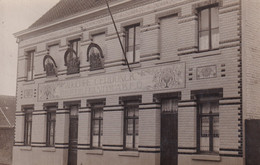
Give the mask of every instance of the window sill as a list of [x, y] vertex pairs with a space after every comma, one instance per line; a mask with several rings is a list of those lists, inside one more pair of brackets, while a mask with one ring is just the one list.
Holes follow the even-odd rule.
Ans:
[[206, 155], [198, 154], [200, 155], [194, 155], [192, 156], [192, 160], [196, 160], [209, 161], [215, 161], [217, 162], [221, 161], [221, 157], [218, 155], [208, 155], [204, 154]]
[[31, 151], [32, 149], [32, 147], [30, 146], [24, 146], [19, 149], [22, 151]]
[[95, 155], [103, 155], [103, 150], [101, 149], [90, 149], [92, 150], [88, 150], [87, 149], [86, 154]]
[[55, 147], [47, 147], [41, 150], [44, 152], [55, 152], [56, 151]]
[[58, 77], [56, 76], [47, 76], [45, 82], [56, 81], [58, 80]]
[[221, 53], [220, 49], [212, 49], [214, 50], [201, 51], [197, 52], [195, 57], [192, 58], [195, 58], [206, 57], [207, 56], [220, 55]]
[[180, 57], [179, 56], [175, 56], [177, 57], [169, 58], [162, 59], [155, 63], [157, 65], [162, 65], [166, 63], [171, 63], [180, 61]]
[[213, 51], [219, 50], [221, 48], [215, 48], [213, 49], [208, 49], [202, 50], [198, 50], [198, 53], [208, 52]]
[[124, 152], [120, 152], [119, 155], [120, 156], [133, 157], [139, 157], [139, 152], [137, 151], [122, 151]]
[[33, 80], [27, 80], [24, 82], [24, 86], [25, 85], [35, 84], [35, 81]]
[[67, 74], [66, 80], [67, 79], [71, 79], [80, 77], [80, 73], [76, 73], [74, 74]]
[[[140, 68], [141, 67], [141, 63], [139, 62], [135, 62], [137, 63], [129, 63], [129, 67], [132, 69], [136, 68]], [[127, 64], [123, 64], [123, 66], [121, 70], [128, 70]]]
[[94, 70], [89, 72], [88, 75], [92, 75], [104, 73], [107, 71], [104, 69], [97, 69], [99, 70]]

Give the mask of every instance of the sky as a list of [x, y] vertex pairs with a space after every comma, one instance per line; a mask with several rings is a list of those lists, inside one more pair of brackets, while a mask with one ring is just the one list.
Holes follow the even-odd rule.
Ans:
[[59, 0], [0, 0], [0, 95], [10, 95], [15, 96], [16, 92], [16, 80], [18, 49], [18, 45], [16, 42], [16, 38], [12, 35], [15, 33], [28, 28], [32, 24], [51, 8], [51, 7], [55, 5]]

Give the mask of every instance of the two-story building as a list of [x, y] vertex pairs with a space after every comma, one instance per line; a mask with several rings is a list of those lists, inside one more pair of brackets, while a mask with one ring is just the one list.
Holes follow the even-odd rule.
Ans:
[[[15, 145], [13, 149], [13, 165], [131, 165], [243, 165], [245, 156], [244, 119], [260, 117], [259, 87], [260, 75], [258, 67], [260, 63], [259, 48], [260, 38], [259, 33], [260, 19], [256, 19], [259, 14], [260, 2], [245, 0], [108, 0], [118, 33], [116, 30], [104, 0], [61, 0], [57, 4], [27, 29], [15, 34], [19, 43], [18, 64]], [[119, 38], [122, 42], [122, 51]], [[130, 72], [126, 60], [129, 64]]]

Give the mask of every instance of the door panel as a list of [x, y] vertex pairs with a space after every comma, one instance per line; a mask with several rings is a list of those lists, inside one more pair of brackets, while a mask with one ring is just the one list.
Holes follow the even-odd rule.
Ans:
[[255, 165], [259, 164], [260, 160], [260, 124], [260, 120], [258, 119], [248, 119], [246, 120], [245, 121], [245, 149], [246, 147], [245, 153], [246, 161], [246, 165]]
[[177, 125], [177, 113], [162, 113], [161, 116], [161, 165], [177, 165], [178, 163], [178, 136]]
[[77, 165], [77, 152], [78, 134], [78, 107], [76, 106], [71, 106], [70, 113], [70, 119], [69, 136], [69, 146], [68, 165]]

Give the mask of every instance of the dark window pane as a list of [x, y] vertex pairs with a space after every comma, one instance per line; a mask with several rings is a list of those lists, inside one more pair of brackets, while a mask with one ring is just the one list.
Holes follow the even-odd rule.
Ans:
[[33, 70], [34, 56], [34, 51], [30, 51], [29, 53], [28, 51], [27, 60], [27, 80], [32, 80], [33, 78]]
[[55, 130], [56, 114], [56, 107], [48, 107], [47, 118], [47, 146], [54, 146], [55, 140]]
[[204, 9], [200, 11], [199, 30], [199, 50], [204, 50], [215, 49], [219, 48], [219, 14], [218, 7], [211, 7], [213, 8]]
[[210, 113], [210, 102], [206, 102], [202, 104], [202, 114], [206, 114]]
[[31, 108], [30, 110], [26, 110], [25, 115], [25, 128], [24, 132], [25, 134], [24, 139], [25, 137], [24, 142], [25, 145], [30, 145], [31, 143], [31, 137], [32, 121], [32, 112], [28, 112], [31, 111]]
[[208, 137], [209, 135], [209, 117], [202, 117], [201, 120], [201, 136], [204, 137]]
[[177, 111], [178, 107], [178, 105], [176, 104], [178, 104], [176, 99], [163, 99], [162, 102], [162, 112], [166, 112]]
[[133, 110], [134, 107], [128, 107], [127, 114], [128, 117], [133, 117], [135, 112], [134, 108]]
[[31, 64], [32, 66], [32, 53], [29, 53], [27, 57], [28, 57], [27, 62], [27, 70], [29, 73], [32, 69]]
[[212, 29], [211, 34], [211, 39], [212, 41], [211, 40], [212, 48], [213, 49], [219, 48], [219, 30], [217, 27], [216, 29]]
[[209, 48], [209, 31], [202, 31], [204, 32], [200, 32], [199, 37], [199, 45], [200, 43], [199, 47], [200, 45], [199, 49], [202, 50], [208, 50]]
[[27, 137], [28, 141], [27, 144], [30, 145], [31, 143], [31, 122], [28, 122], [28, 128], [27, 126], [28, 133]]
[[218, 102], [211, 102], [211, 112], [214, 113], [218, 113], [219, 111], [218, 106]]
[[55, 121], [56, 120], [56, 116], [55, 112], [53, 112], [52, 111], [51, 116], [50, 120], [52, 121]]
[[128, 119], [127, 122], [127, 134], [129, 135], [133, 135], [133, 119]]
[[71, 43], [71, 47], [76, 53], [77, 55], [78, 53], [78, 41], [74, 41], [72, 42]]
[[98, 148], [102, 146], [101, 139], [103, 138], [101, 138], [103, 134], [103, 103], [95, 103], [91, 105], [92, 115], [91, 119], [92, 121], [92, 127], [91, 125], [92, 133], [92, 138], [91, 136], [92, 142], [91, 146], [94, 147], [98, 147]]
[[219, 102], [215, 99], [211, 97], [208, 98], [202, 98], [203, 101], [200, 104], [200, 128], [201, 126], [200, 131], [201, 135], [200, 136], [200, 151], [214, 152], [218, 152], [219, 148], [219, 138], [218, 140], [219, 134], [219, 115], [218, 117], [219, 109]]
[[133, 51], [134, 41], [134, 34], [135, 36], [134, 31], [134, 27], [130, 28], [128, 30], [128, 39], [127, 44], [128, 42], [127, 49], [129, 51]]
[[99, 108], [97, 109], [95, 109], [94, 112], [94, 118], [98, 118], [96, 119], [101, 118], [102, 118], [103, 114], [102, 112], [103, 110]]
[[219, 117], [217, 116], [216, 115], [213, 119], [213, 136], [215, 137], [219, 137]]
[[205, 9], [201, 11], [200, 14], [200, 31], [210, 30], [209, 29], [209, 9]]
[[124, 117], [125, 123], [125, 137], [125, 141], [124, 143], [126, 148], [132, 148], [132, 149], [137, 147], [138, 145], [138, 138], [139, 122], [138, 118], [139, 114], [139, 107], [138, 102], [131, 102], [133, 101], [126, 103], [125, 112], [125, 119]]
[[103, 120], [101, 120], [100, 123], [101, 125], [100, 127], [101, 131], [100, 129], [100, 134], [103, 135]]
[[139, 111], [137, 106], [135, 107], [134, 116], [137, 117], [139, 116]]
[[93, 135], [99, 135], [99, 120], [94, 120], [93, 123]]
[[139, 119], [136, 119], [135, 122], [135, 135], [138, 135], [139, 133]]
[[136, 30], [135, 30], [136, 32], [135, 37], [136, 35], [135, 44], [135, 49], [138, 50], [140, 49], [140, 26], [136, 26]]
[[218, 28], [219, 26], [219, 11], [217, 7], [213, 7], [215, 8], [211, 8], [211, 29]]
[[78, 106], [71, 106], [70, 113], [70, 115], [75, 117], [78, 116]]
[[139, 61], [140, 59], [140, 53], [139, 53], [136, 51], [140, 49], [140, 26], [138, 25], [134, 25], [130, 27], [127, 27], [126, 30], [126, 37], [125, 41], [126, 45], [126, 55], [129, 63], [133, 63]]

